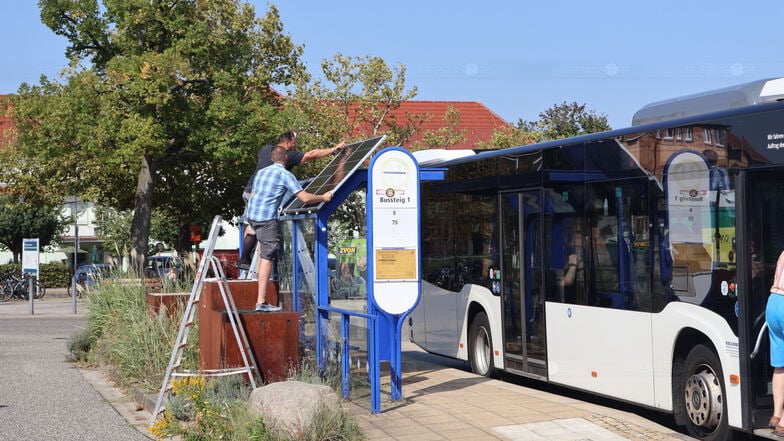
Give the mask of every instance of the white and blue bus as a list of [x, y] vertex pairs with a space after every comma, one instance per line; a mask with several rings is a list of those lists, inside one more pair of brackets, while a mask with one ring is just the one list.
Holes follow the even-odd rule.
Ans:
[[772, 412], [771, 377], [764, 312], [777, 258], [784, 248], [784, 102], [784, 79], [773, 79], [652, 104], [638, 111], [630, 128], [492, 151], [440, 161], [430, 151], [424, 165], [445, 168], [446, 180], [422, 183], [422, 298], [407, 320], [412, 341], [429, 352], [468, 361], [474, 373], [491, 377], [500, 370], [672, 413], [692, 437], [721, 441], [741, 432], [773, 437], [766, 427]]

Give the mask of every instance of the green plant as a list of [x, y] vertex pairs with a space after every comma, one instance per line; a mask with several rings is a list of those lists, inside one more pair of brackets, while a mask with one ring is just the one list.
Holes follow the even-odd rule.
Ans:
[[354, 422], [349, 413], [341, 407], [329, 407], [323, 406], [318, 409], [314, 415], [311, 426], [306, 429], [301, 439], [304, 441], [346, 441], [363, 440], [365, 437], [358, 424]]
[[[108, 279], [96, 287], [86, 299], [88, 323], [86, 330], [72, 340], [72, 351], [109, 367], [116, 382], [121, 385], [140, 385], [151, 391], [157, 391], [165, 374], [181, 320], [181, 313], [149, 315], [146, 305], [146, 296], [141, 284], [122, 284]], [[268, 429], [262, 418], [252, 412], [246, 403], [251, 391], [241, 377], [237, 376], [207, 382], [204, 378], [186, 377], [175, 380], [164, 413], [151, 428], [152, 433], [159, 438], [178, 437], [185, 440], [205, 440], [222, 439], [242, 441], [275, 441], [288, 439], [285, 435]], [[310, 441], [343, 440], [350, 441], [364, 439], [360, 429], [342, 408], [332, 409], [319, 409], [310, 427], [306, 428], [297, 440]], [[302, 364], [290, 374], [294, 377], [312, 383], [329, 385], [339, 389], [340, 379], [336, 366], [332, 363], [326, 373], [319, 373], [311, 358], [304, 358]], [[195, 369], [197, 365], [197, 329], [193, 326], [184, 355], [182, 369]]]
[[[65, 287], [69, 286], [71, 277], [68, 267], [63, 263], [58, 262], [39, 264], [40, 280], [46, 288], [61, 287]], [[21, 274], [22, 270], [22, 265], [18, 263], [0, 264], [0, 275], [9, 274]]]
[[68, 347], [69, 353], [66, 360], [73, 362], [88, 362], [91, 348], [93, 343], [90, 339], [86, 330], [73, 336], [70, 341]]
[[241, 440], [266, 440], [275, 439], [274, 435], [268, 433], [265, 426], [260, 418], [251, 414], [246, 405], [249, 390], [242, 380], [237, 378], [225, 378], [209, 381], [202, 377], [187, 377], [173, 380], [169, 403], [162, 417], [155, 422], [150, 429], [151, 433], [160, 439], [178, 436], [183, 439], [196, 441], [218, 439]]
[[[136, 384], [153, 391], [159, 387], [164, 377], [178, 331], [181, 317], [179, 313], [151, 315], [147, 312], [146, 295], [140, 284], [103, 283], [87, 297], [88, 318], [87, 333], [91, 341], [97, 342], [95, 349], [99, 360], [112, 366], [114, 370], [115, 381], [122, 385]], [[194, 368], [197, 364], [197, 330], [193, 328], [183, 358], [183, 369]]]

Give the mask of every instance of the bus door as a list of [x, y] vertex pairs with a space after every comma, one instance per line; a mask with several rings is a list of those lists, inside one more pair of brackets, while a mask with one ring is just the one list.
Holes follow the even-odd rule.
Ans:
[[532, 190], [518, 193], [509, 193], [500, 195], [501, 236], [502, 252], [501, 258], [502, 282], [501, 297], [502, 303], [504, 355], [506, 369], [523, 375], [546, 378], [546, 344], [545, 339], [542, 253], [542, 224], [546, 222], [542, 209], [542, 190]]
[[769, 354], [769, 336], [764, 329], [766, 304], [774, 276], [777, 260], [784, 248], [784, 228], [780, 227], [784, 216], [784, 169], [779, 168], [774, 170], [742, 170], [736, 181], [737, 236], [732, 248], [737, 257], [738, 305], [738, 325], [741, 378], [748, 380], [741, 383], [745, 409], [752, 409], [743, 413], [744, 427], [766, 427], [772, 411], [771, 379], [772, 373]]

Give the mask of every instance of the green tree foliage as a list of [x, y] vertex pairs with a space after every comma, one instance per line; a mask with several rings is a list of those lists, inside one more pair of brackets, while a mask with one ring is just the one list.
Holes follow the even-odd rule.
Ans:
[[[403, 145], [428, 117], [424, 115], [415, 114], [407, 115], [405, 121], [399, 121], [390, 113], [418, 93], [416, 87], [407, 89], [405, 82], [406, 68], [401, 64], [391, 69], [382, 58], [369, 56], [359, 57], [344, 56], [338, 52], [331, 60], [324, 60], [321, 65], [323, 79], [302, 78], [285, 103], [297, 115], [291, 125], [300, 129], [304, 145], [330, 146], [340, 139], [357, 140], [387, 134], [386, 145]], [[323, 161], [302, 166], [296, 173], [300, 176], [309, 176], [318, 172], [323, 165]]]
[[19, 263], [23, 247], [23, 238], [38, 238], [40, 248], [50, 244], [61, 235], [66, 225], [57, 208], [48, 206], [33, 205], [25, 202], [23, 198], [13, 193], [1, 193], [0, 198], [0, 244], [13, 253], [13, 263]]
[[[120, 211], [110, 208], [98, 207], [95, 214], [101, 221], [101, 236], [104, 241], [104, 248], [116, 256], [129, 256], [131, 242], [130, 233], [133, 216], [131, 210]], [[169, 246], [178, 242], [179, 234], [176, 217], [154, 208], [151, 217], [151, 228], [149, 240], [149, 247], [161, 241]], [[158, 250], [150, 249], [150, 254], [154, 253]]]
[[519, 126], [515, 127], [510, 126], [496, 130], [487, 142], [478, 142], [479, 147], [483, 149], [498, 149], [511, 147], [530, 144], [542, 141], [544, 139], [541, 131]]
[[519, 119], [515, 127], [508, 127], [495, 131], [488, 142], [480, 143], [481, 148], [496, 149], [524, 145], [550, 140], [560, 139], [593, 133], [611, 130], [605, 114], [597, 114], [595, 110], [586, 110], [586, 105], [573, 102], [569, 104], [565, 102], [559, 105], [554, 105], [539, 114], [539, 120], [531, 122]]
[[444, 149], [461, 142], [465, 141], [466, 137], [467, 129], [458, 130], [457, 127], [461, 120], [461, 116], [460, 111], [448, 104], [447, 110], [442, 119], [445, 125], [438, 129], [433, 131], [424, 131], [421, 144], [417, 142], [412, 147], [412, 151], [421, 149], [438, 148]]
[[277, 9], [272, 4], [264, 17], [258, 19], [252, 6], [235, 0], [40, 0], [41, 18], [47, 26], [70, 41], [66, 53], [72, 60], [60, 83], [43, 78], [38, 86], [22, 85], [13, 101], [12, 113], [18, 132], [16, 149], [2, 153], [16, 166], [3, 171], [5, 182], [34, 194], [62, 196], [72, 194], [118, 210], [133, 210], [130, 250], [134, 268], [140, 271], [147, 249], [153, 206], [177, 218], [179, 250], [188, 248], [188, 224], [209, 222], [216, 213], [228, 218], [242, 210], [241, 190], [254, 166], [257, 146], [280, 132], [278, 97], [269, 86], [289, 84], [306, 73], [300, 61], [302, 50], [284, 33]]
[[[386, 134], [385, 145], [402, 145], [419, 130], [424, 122], [430, 119], [429, 115], [409, 114], [401, 121], [392, 114], [393, 110], [398, 109], [404, 101], [412, 99], [417, 93], [417, 87], [407, 88], [405, 82], [406, 68], [402, 65], [391, 67], [381, 58], [372, 56], [356, 57], [347, 56], [337, 53], [332, 59], [323, 61], [321, 65], [322, 79], [302, 78], [286, 101], [286, 106], [295, 116], [290, 124], [300, 130], [302, 145], [329, 146], [341, 139], [354, 141]], [[331, 238], [337, 240], [349, 237], [352, 230], [363, 231], [365, 222], [365, 196], [359, 191], [345, 200], [331, 218], [338, 223]], [[326, 160], [300, 165], [294, 172], [300, 177], [313, 176], [323, 168]]]
[[539, 120], [538, 124], [543, 133], [545, 139], [552, 140], [572, 137], [580, 135], [605, 131], [610, 130], [606, 115], [599, 115], [593, 110], [586, 110], [586, 105], [574, 102], [570, 103], [563, 102], [561, 105], [555, 105], [539, 114]]

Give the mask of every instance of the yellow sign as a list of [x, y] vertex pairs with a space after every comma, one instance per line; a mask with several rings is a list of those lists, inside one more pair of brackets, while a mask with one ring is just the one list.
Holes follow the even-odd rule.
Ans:
[[375, 269], [375, 278], [378, 280], [397, 280], [416, 279], [417, 273], [416, 251], [413, 249], [398, 249], [384, 250], [376, 250]]

